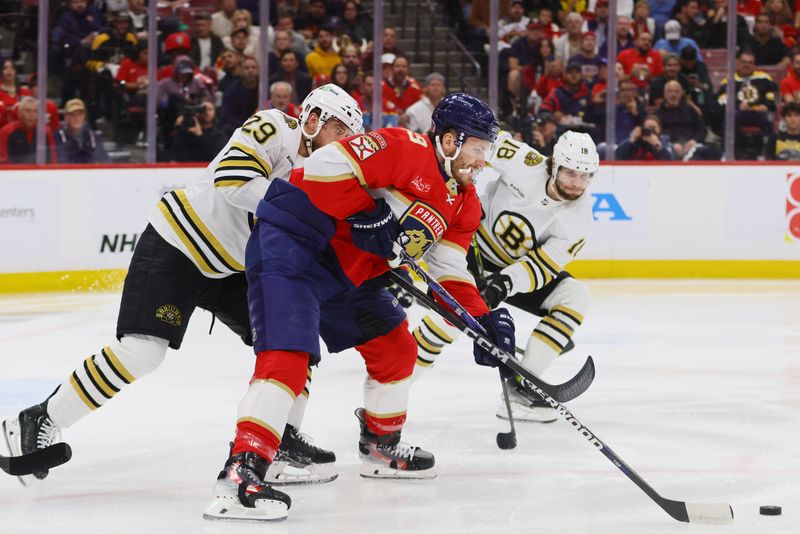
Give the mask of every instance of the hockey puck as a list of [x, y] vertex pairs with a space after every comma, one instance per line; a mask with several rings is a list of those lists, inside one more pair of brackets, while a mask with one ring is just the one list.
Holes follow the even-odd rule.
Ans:
[[782, 508], [779, 506], [767, 505], [763, 505], [765, 506], [760, 506], [760, 514], [770, 516], [777, 516], [782, 514]]
[[515, 434], [510, 433], [498, 433], [496, 437], [497, 444], [499, 448], [505, 450], [513, 449], [517, 446]]

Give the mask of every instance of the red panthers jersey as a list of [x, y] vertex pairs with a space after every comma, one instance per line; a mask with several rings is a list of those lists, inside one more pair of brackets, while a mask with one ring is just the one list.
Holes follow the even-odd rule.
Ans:
[[437, 161], [434, 148], [428, 137], [402, 128], [384, 128], [365, 134], [356, 135], [319, 149], [305, 160], [305, 168], [293, 170], [291, 182], [304, 190], [319, 209], [336, 219], [337, 231], [331, 242], [343, 270], [354, 284], [358, 285], [387, 271], [388, 267], [385, 259], [357, 248], [352, 242], [349, 225], [344, 219], [352, 214], [375, 207], [374, 198], [384, 198], [399, 220], [407, 241], [404, 249], [416, 259], [424, 258], [431, 274], [473, 315], [482, 316], [489, 311], [476, 289], [474, 279], [467, 269], [466, 255], [473, 235], [480, 223], [481, 209], [474, 185], [460, 186], [443, 172]]

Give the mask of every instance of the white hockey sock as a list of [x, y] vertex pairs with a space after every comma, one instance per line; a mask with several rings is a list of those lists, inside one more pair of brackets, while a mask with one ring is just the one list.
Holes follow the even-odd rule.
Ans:
[[419, 326], [413, 330], [413, 336], [417, 342], [418, 350], [418, 356], [412, 378], [415, 382], [421, 376], [426, 373], [429, 368], [433, 366], [436, 360], [446, 346], [454, 342], [460, 332], [457, 328], [449, 324], [439, 316], [424, 316]]
[[68, 380], [62, 383], [48, 402], [47, 411], [53, 422], [61, 428], [67, 428], [85, 416], [103, 405], [127, 385], [156, 369], [163, 362], [169, 341], [151, 336], [135, 335], [126, 335], [122, 339], [103, 348], [100, 352], [85, 359], [82, 365], [73, 371]]
[[312, 379], [312, 369], [309, 367], [305, 386], [300, 395], [296, 398], [288, 415], [287, 424], [291, 425], [296, 429], [300, 429], [304, 416], [310, 392], [310, 387]]
[[364, 384], [364, 407], [369, 416], [376, 420], [382, 425], [382, 430], [389, 432], [399, 430], [402, 426], [402, 422], [396, 425], [397, 420], [403, 420], [407, 410], [409, 391], [411, 383], [411, 377], [390, 383], [381, 383], [367, 375]]
[[531, 334], [526, 347], [523, 363], [539, 376], [547, 370], [553, 362], [564, 350], [571, 340], [575, 331], [580, 325], [584, 316], [568, 307], [559, 305], [554, 307], [547, 316], [542, 319]]
[[[280, 442], [292, 406], [296, 399], [290, 388], [284, 384], [274, 379], [256, 379], [250, 383], [248, 390], [238, 407], [237, 426], [245, 422], [253, 424], [270, 433]], [[241, 437], [241, 433], [237, 432], [237, 440]]]

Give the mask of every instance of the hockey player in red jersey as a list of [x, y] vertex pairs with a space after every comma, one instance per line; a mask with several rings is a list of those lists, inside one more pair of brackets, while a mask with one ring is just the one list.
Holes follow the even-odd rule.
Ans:
[[[256, 210], [258, 220], [245, 251], [250, 315], [257, 361], [249, 389], [239, 406], [235, 442], [215, 487], [216, 497], [203, 516], [207, 518], [271, 521], [286, 519], [291, 500], [262, 480], [280, 445], [286, 418], [294, 397], [302, 391], [307, 365], [319, 359], [321, 336], [331, 353], [355, 346], [364, 358], [368, 373], [364, 386], [364, 406], [356, 411], [361, 429], [359, 448], [362, 477], [429, 478], [435, 475], [433, 454], [399, 440], [405, 420], [409, 386], [418, 351], [401, 307], [383, 287], [382, 279], [400, 243], [411, 256], [425, 258], [431, 273], [479, 320], [502, 349], [514, 353], [514, 325], [506, 309], [488, 310], [467, 269], [466, 252], [482, 215], [472, 178], [482, 167], [499, 130], [493, 111], [480, 100], [459, 92], [442, 100], [433, 113], [433, 130], [426, 136], [398, 128], [387, 128], [341, 140], [319, 150], [305, 161], [305, 168], [293, 171], [290, 183], [275, 180]], [[477, 346], [473, 354], [480, 365], [496, 365], [494, 358]]]

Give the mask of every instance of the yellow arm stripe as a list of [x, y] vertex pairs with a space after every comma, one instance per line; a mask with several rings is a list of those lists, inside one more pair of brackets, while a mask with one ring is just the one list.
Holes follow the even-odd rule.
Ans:
[[239, 271], [244, 271], [244, 266], [235, 260], [203, 222], [191, 205], [183, 190], [178, 190], [176, 194], [182, 205], [195, 225], [215, 250], [224, 260], [229, 266]]
[[491, 248], [495, 255], [505, 262], [509, 265], [517, 261], [512, 258], [494, 242], [491, 236], [485, 228], [481, 225], [478, 229], [478, 232], [485, 242]]
[[211, 274], [218, 273], [206, 261], [199, 253], [193, 243], [189, 241], [188, 237], [183, 229], [173, 217], [163, 202], [159, 202], [158, 207], [175, 233], [183, 243], [199, 267], [205, 272]]
[[237, 424], [247, 422], [254, 424], [263, 428], [271, 433], [280, 441], [281, 439], [281, 434], [275, 430], [272, 426], [257, 418], [253, 417], [244, 417], [237, 420]]
[[349, 180], [357, 178], [353, 173], [347, 173], [331, 176], [321, 176], [306, 174], [304, 174], [303, 179], [304, 181], [323, 182], [337, 182]]
[[545, 252], [543, 248], [539, 247], [535, 251], [537, 255], [546, 265], [550, 269], [555, 276], [563, 270], [560, 265], [550, 258], [550, 256]]
[[434, 346], [427, 341], [418, 329], [415, 329], [412, 334], [416, 341], [419, 346], [428, 352], [432, 354], [440, 354], [442, 351], [442, 349]]
[[576, 323], [581, 324], [584, 320], [584, 316], [578, 312], [570, 308], [563, 305], [558, 305], [553, 308], [551, 313], [554, 312], [560, 312], [566, 315], [575, 321]]
[[533, 255], [528, 257], [535, 263], [544, 279], [543, 281], [543, 285], [548, 284], [553, 279], [553, 275], [549, 269], [542, 261], [537, 255]]
[[84, 392], [82, 388], [78, 383], [73, 373], [70, 377], [70, 383], [74, 390], [79, 397], [92, 411], [96, 410], [98, 406], [93, 403]]
[[422, 321], [427, 327], [444, 341], [448, 343], [453, 343], [454, 339], [450, 336], [445, 333], [429, 316], [424, 316]]
[[364, 188], [369, 188], [363, 175], [363, 172], [360, 166], [356, 161], [339, 142], [334, 143], [334, 145], [344, 156], [352, 166], [354, 172], [360, 183]]
[[534, 331], [531, 336], [534, 337], [545, 343], [557, 353], [560, 354], [564, 347], [561, 347], [550, 338], [538, 331]]
[[218, 163], [214, 172], [231, 168], [240, 169], [244, 167], [245, 168], [251, 169], [264, 177], [264, 171], [262, 165], [251, 159], [224, 159]]
[[451, 248], [459, 252], [466, 257], [467, 250], [462, 247], [456, 243], [443, 239], [438, 240], [438, 244]]
[[115, 371], [116, 371], [126, 380], [130, 383], [134, 382], [136, 380], [134, 376], [130, 374], [128, 370], [124, 366], [110, 348], [108, 345], [104, 349], [105, 353], [108, 357], [109, 362], [111, 363]]
[[522, 260], [520, 262], [523, 266], [527, 275], [528, 275], [530, 282], [530, 289], [531, 291], [535, 290], [539, 288], [533, 268], [529, 261]]
[[[257, 163], [266, 176], [270, 175], [272, 171], [271, 166], [262, 158], [258, 154], [253, 148], [237, 142], [233, 142], [230, 147], [232, 149], [236, 149], [246, 154], [251, 157], [254, 162]], [[228, 153], [230, 155], [230, 148]]]
[[249, 180], [241, 179], [219, 179], [214, 181], [214, 188], [227, 187], [241, 187], [249, 183]]
[[434, 362], [430, 362], [418, 356], [417, 358], [416, 365], [426, 368], [432, 366]]
[[91, 357], [86, 359], [87, 367], [91, 376], [94, 380], [94, 382], [109, 399], [117, 393], [113, 391], [103, 375], [98, 370], [92, 358]]

